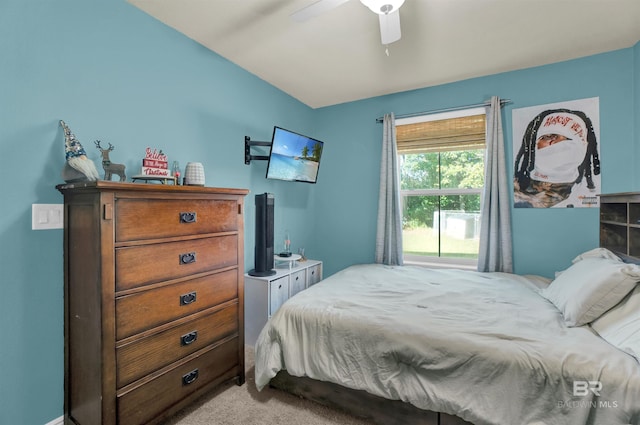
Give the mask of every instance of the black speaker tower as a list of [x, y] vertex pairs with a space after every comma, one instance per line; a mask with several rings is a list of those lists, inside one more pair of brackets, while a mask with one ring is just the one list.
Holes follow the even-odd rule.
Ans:
[[267, 193], [255, 195], [255, 214], [256, 218], [255, 229], [255, 268], [248, 272], [249, 275], [262, 277], [276, 274], [276, 270], [274, 270], [274, 198], [273, 194]]

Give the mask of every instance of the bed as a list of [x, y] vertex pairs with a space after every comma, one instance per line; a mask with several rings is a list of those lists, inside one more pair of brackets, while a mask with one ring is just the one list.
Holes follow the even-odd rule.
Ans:
[[322, 402], [336, 405], [381, 424], [400, 423], [442, 424], [446, 423], [559, 425], [564, 424], [640, 424], [640, 275], [640, 266], [627, 264], [605, 249], [599, 248], [577, 256], [573, 263], [552, 281], [536, 276], [372, 264], [350, 266], [288, 300], [267, 323], [256, 343], [255, 371], [258, 390], [270, 384]]

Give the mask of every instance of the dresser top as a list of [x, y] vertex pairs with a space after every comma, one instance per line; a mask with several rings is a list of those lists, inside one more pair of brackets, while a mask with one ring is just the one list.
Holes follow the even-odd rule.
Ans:
[[87, 192], [108, 190], [146, 192], [189, 193], [209, 193], [213, 194], [244, 195], [248, 194], [249, 189], [206, 187], [198, 186], [140, 183], [120, 182], [116, 182], [105, 180], [100, 180], [96, 181], [92, 181], [62, 184], [55, 186], [62, 194], [66, 191], [87, 191]]

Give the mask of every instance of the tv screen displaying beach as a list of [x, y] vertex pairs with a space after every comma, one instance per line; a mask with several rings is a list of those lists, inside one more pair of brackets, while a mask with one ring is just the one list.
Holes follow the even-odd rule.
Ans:
[[317, 178], [320, 159], [323, 147], [323, 142], [286, 130], [276, 127], [274, 131], [269, 162], [267, 172], [267, 178], [274, 179], [315, 183]]

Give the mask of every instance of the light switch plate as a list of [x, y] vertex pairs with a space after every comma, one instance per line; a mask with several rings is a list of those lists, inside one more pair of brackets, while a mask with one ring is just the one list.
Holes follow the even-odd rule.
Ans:
[[64, 217], [64, 204], [32, 204], [32, 230], [59, 229], [63, 229]]

